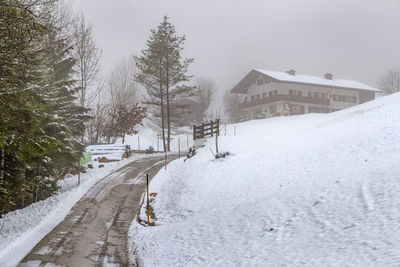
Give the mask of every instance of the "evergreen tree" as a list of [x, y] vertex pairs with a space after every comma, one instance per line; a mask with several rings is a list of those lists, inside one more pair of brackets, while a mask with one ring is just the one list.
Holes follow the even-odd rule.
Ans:
[[77, 81], [73, 79], [73, 68], [76, 62], [75, 58], [72, 56], [73, 48], [71, 30], [68, 31], [68, 24], [72, 22], [59, 19], [62, 15], [56, 5], [52, 10], [51, 16], [46, 25], [47, 29], [46, 39], [44, 39], [45, 45], [47, 72], [47, 78], [48, 82], [43, 91], [43, 95], [46, 109], [46, 113], [53, 115], [46, 121], [45, 132], [48, 137], [59, 141], [58, 146], [50, 156], [53, 166], [57, 172], [63, 173], [65, 169], [71, 167], [77, 160], [83, 149], [82, 145], [76, 141], [84, 133], [84, 123], [89, 117], [84, 114], [88, 111], [77, 103], [77, 92], [76, 87]]
[[74, 140], [83, 134], [82, 115], [84, 111], [77, 103], [75, 81], [71, 78], [75, 61], [71, 56], [71, 41], [63, 25], [59, 25], [57, 20], [53, 17], [55, 8], [51, 2], [27, 1], [6, 0], [0, 2], [0, 61], [0, 113], [0, 214], [18, 208], [24, 207], [28, 204], [35, 202], [48, 196], [57, 189], [56, 182], [59, 177], [78, 160], [82, 150], [81, 145]]
[[4, 212], [17, 204], [17, 200], [24, 203], [25, 197], [24, 190], [29, 187], [34, 175], [30, 174], [35, 172], [36, 158], [42, 155], [44, 150], [51, 145], [51, 141], [40, 136], [40, 122], [44, 119], [45, 115], [40, 99], [40, 86], [44, 84], [43, 61], [44, 57], [41, 42], [45, 28], [37, 19], [32, 11], [20, 1], [8, 0], [0, 3], [0, 51], [0, 62], [2, 62], [0, 70], [0, 112], [0, 152], [1, 158], [0, 173], [0, 213]]
[[[136, 56], [135, 59], [139, 72], [136, 76], [136, 81], [143, 85], [147, 90], [148, 96], [143, 103], [149, 105], [149, 110], [160, 125], [162, 134], [164, 151], [170, 151], [171, 129], [173, 118], [179, 117], [182, 113], [173, 112], [178, 109], [178, 101], [183, 98], [192, 95], [194, 87], [186, 86], [182, 83], [189, 81], [192, 77], [186, 74], [190, 63], [192, 63], [194, 59], [182, 59], [181, 53], [185, 39], [184, 35], [181, 37], [176, 35], [175, 27], [168, 21], [168, 17], [165, 16], [162, 23], [158, 26], [157, 30], [151, 30], [151, 34], [147, 42], [147, 48], [141, 51], [140, 56]], [[166, 137], [165, 130], [168, 132]]]

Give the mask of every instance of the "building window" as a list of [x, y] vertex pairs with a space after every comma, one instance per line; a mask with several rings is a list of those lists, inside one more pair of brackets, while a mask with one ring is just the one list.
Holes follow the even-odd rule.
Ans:
[[312, 113], [327, 113], [327, 109], [325, 108], [318, 107], [314, 107], [310, 106], [309, 108], [309, 112]]
[[357, 103], [357, 98], [353, 96], [344, 96], [343, 98], [344, 102], [355, 103]]
[[302, 91], [298, 90], [289, 90], [289, 95], [298, 96], [302, 96]]
[[314, 98], [325, 99], [325, 93], [317, 92], [308, 92], [308, 97]]
[[262, 94], [262, 98], [267, 98], [267, 93], [265, 92], [263, 93]]
[[304, 106], [298, 105], [291, 105], [290, 108], [290, 113], [293, 114], [304, 114]]
[[257, 85], [261, 85], [264, 84], [264, 80], [265, 79], [261, 78], [257, 80], [256, 83]]
[[252, 103], [254, 101], [256, 101], [260, 99], [260, 95], [253, 95], [252, 97], [251, 95], [251, 99]]
[[270, 114], [272, 114], [277, 113], [277, 106], [275, 105], [271, 105], [269, 108]]
[[342, 101], [342, 96], [340, 95], [333, 95], [333, 100], [336, 101]]
[[334, 101], [346, 102], [351, 103], [357, 103], [357, 97], [351, 96], [338, 95], [334, 95], [333, 98]]
[[269, 97], [277, 95], [277, 90], [273, 90], [275, 91], [270, 91], [269, 93]]

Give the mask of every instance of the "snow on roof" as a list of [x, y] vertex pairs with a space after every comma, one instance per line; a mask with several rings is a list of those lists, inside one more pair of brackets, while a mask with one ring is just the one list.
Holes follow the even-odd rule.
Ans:
[[[254, 76], [249, 74], [257, 72], [268, 76], [279, 81], [286, 82], [291, 82], [307, 84], [312, 84], [324, 86], [328, 86], [361, 90], [363, 90], [379, 92], [380, 90], [370, 86], [357, 81], [352, 80], [338, 79], [334, 78], [331, 80], [316, 76], [304, 75], [299, 74], [291, 75], [285, 72], [272, 71], [268, 70], [258, 69], [253, 69], [231, 92], [243, 92], [243, 86], [247, 87], [249, 84], [247, 79]], [[247, 82], [243, 81], [247, 80]], [[247, 92], [247, 88], [245, 89]]]
[[372, 91], [379, 91], [379, 90], [368, 85], [361, 83], [357, 81], [341, 79], [336, 79], [334, 78], [331, 80], [321, 77], [306, 75], [291, 75], [285, 72], [270, 71], [268, 70], [254, 69], [257, 71], [281, 81], [295, 82], [311, 84], [315, 84], [327, 86], [350, 88]]

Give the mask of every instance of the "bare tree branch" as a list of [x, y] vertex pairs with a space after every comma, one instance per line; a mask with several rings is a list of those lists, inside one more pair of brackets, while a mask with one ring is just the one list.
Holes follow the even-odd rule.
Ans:
[[398, 92], [400, 92], [400, 73], [399, 69], [390, 69], [386, 74], [382, 75], [378, 81], [378, 85], [382, 92], [382, 93], [386, 95], [391, 94]]
[[98, 81], [101, 66], [100, 61], [102, 53], [100, 49], [96, 45], [93, 39], [92, 32], [92, 26], [85, 21], [83, 14], [80, 14], [76, 20], [78, 21], [74, 26], [74, 34], [73, 34], [75, 46], [75, 55], [77, 62], [77, 68], [76, 70], [79, 82], [79, 86], [78, 90], [79, 94], [79, 100], [82, 107], [87, 108], [89, 105], [88, 101], [93, 100], [96, 96], [101, 88], [101, 86], [94, 86], [96, 82], [100, 82]]
[[195, 83], [196, 88], [195, 89], [195, 94], [197, 101], [201, 104], [202, 108], [202, 115], [204, 119], [205, 112], [206, 112], [212, 100], [212, 98], [216, 90], [216, 86], [215, 81], [209, 78], [205, 77], [197, 77]]

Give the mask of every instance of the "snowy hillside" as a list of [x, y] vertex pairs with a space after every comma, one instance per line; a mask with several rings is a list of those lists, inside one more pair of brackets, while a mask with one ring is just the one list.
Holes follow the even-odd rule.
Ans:
[[[258, 120], [237, 124], [237, 136], [233, 136], [232, 124], [228, 129], [228, 136], [221, 136], [220, 149], [235, 154], [223, 160], [214, 160], [208, 147], [199, 150], [197, 155], [185, 162], [181, 159], [172, 163], [167, 171], [161, 170], [152, 182], [149, 190], [158, 193], [153, 203], [157, 219], [155, 227], [144, 227], [133, 221], [130, 234], [140, 262], [147, 266], [197, 265], [226, 266], [240, 265], [289, 266], [400, 266], [400, 93], [352, 108], [331, 114], [314, 114]], [[208, 146], [214, 149], [214, 142], [210, 140]]]

